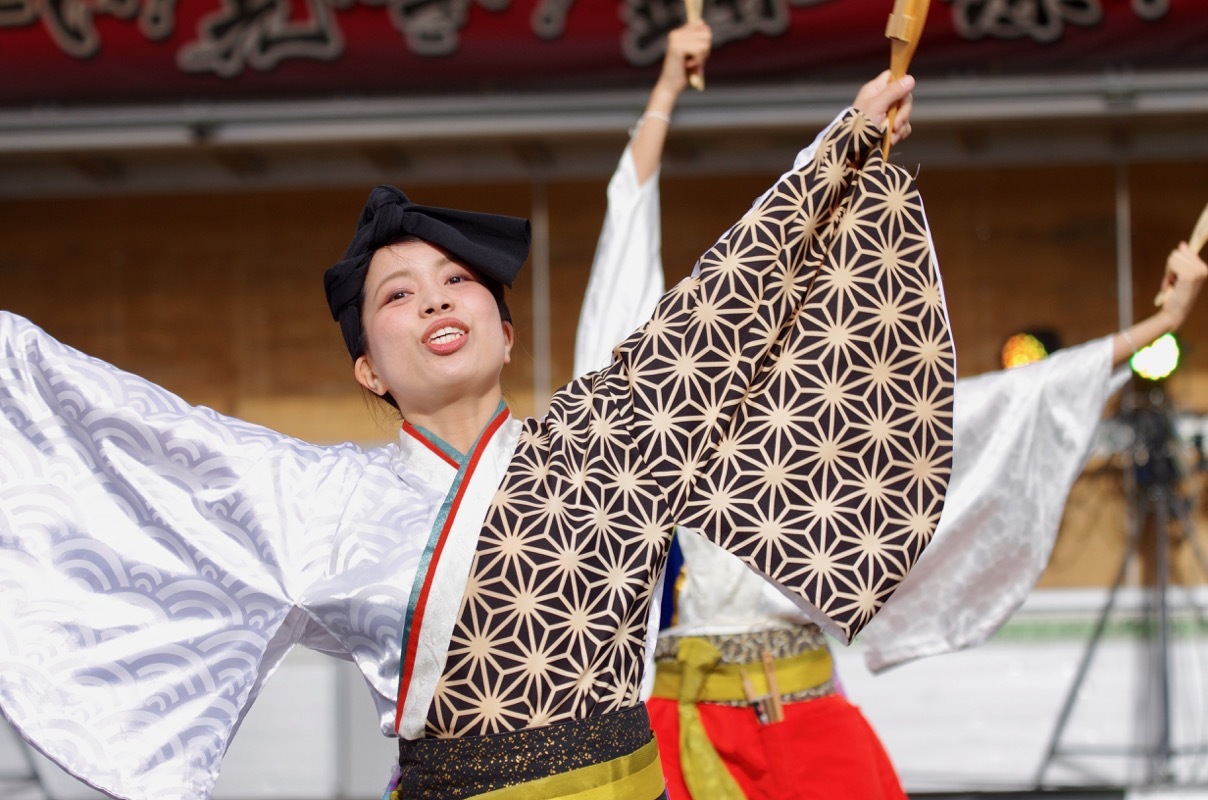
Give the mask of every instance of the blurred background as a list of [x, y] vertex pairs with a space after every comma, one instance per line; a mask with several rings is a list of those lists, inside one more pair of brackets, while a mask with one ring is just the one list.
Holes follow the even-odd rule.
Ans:
[[[0, 307], [27, 316], [65, 342], [161, 384], [184, 398], [316, 442], [391, 440], [398, 422], [360, 392], [322, 295], [321, 273], [341, 256], [368, 190], [380, 182], [399, 185], [417, 202], [526, 216], [534, 222], [534, 252], [510, 298], [520, 346], [504, 380], [513, 411], [533, 415], [571, 374], [575, 323], [603, 215], [606, 183], [657, 74], [667, 32], [684, 19], [677, 0], [0, 0]], [[918, 78], [913, 135], [892, 157], [918, 175], [942, 269], [962, 377], [998, 368], [1007, 337], [1033, 330], [1066, 345], [1105, 335], [1149, 313], [1167, 254], [1193, 227], [1208, 198], [1208, 4], [1202, 0], [940, 0], [933, 3], [912, 71]], [[843, 683], [883, 737], [909, 791], [970, 796], [1076, 786], [1097, 796], [1191, 796], [1208, 781], [1208, 583], [1193, 544], [1203, 540], [1202, 437], [1208, 402], [1208, 316], [1200, 312], [1183, 327], [1181, 363], [1159, 391], [1179, 475], [1174, 490], [1182, 524], [1151, 524], [1118, 592], [1111, 592], [1138, 509], [1124, 487], [1133, 418], [1112, 411], [1070, 503], [1050, 569], [1022, 612], [987, 646], [871, 676], [862, 668], [859, 645], [838, 654]], [[706, 0], [704, 14], [716, 33], [705, 92], [685, 94], [674, 119], [662, 176], [664, 259], [668, 282], [676, 281], [889, 57], [883, 27], [893, 4], [876, 0]], [[353, 672], [313, 653], [293, 654], [231, 745], [219, 798], [373, 798], [387, 778], [391, 753]], [[93, 797], [0, 731], [0, 797]], [[1161, 535], [1170, 540], [1170, 565], [1156, 567], [1149, 550]], [[1170, 616], [1159, 625], [1151, 614], [1156, 593], [1170, 600]]]

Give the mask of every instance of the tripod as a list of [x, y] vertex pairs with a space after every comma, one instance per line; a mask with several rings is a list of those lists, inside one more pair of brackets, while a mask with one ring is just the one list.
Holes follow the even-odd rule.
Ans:
[[[1060, 712], [1045, 754], [1033, 781], [1037, 790], [1046, 786], [1045, 777], [1053, 763], [1063, 756], [1127, 756], [1144, 759], [1145, 778], [1141, 786], [1159, 786], [1175, 784], [1174, 758], [1208, 752], [1203, 746], [1176, 751], [1172, 741], [1171, 692], [1171, 625], [1169, 601], [1171, 542], [1176, 536], [1191, 549], [1202, 573], [1208, 578], [1208, 559], [1195, 535], [1189, 501], [1182, 490], [1177, 451], [1178, 441], [1164, 389], [1151, 384], [1148, 389], [1135, 387], [1126, 398], [1128, 406], [1120, 415], [1134, 432], [1129, 463], [1125, 473], [1125, 489], [1129, 501], [1131, 526], [1126, 548], [1115, 579], [1086, 646]], [[1143, 626], [1149, 648], [1149, 687], [1153, 692], [1149, 706], [1149, 741], [1135, 746], [1062, 746], [1061, 741], [1132, 561], [1142, 556], [1142, 540], [1152, 545], [1152, 560], [1147, 566], [1149, 590], [1145, 612], [1148, 624]], [[1191, 601], [1192, 612], [1202, 628], [1204, 620], [1201, 610]]]

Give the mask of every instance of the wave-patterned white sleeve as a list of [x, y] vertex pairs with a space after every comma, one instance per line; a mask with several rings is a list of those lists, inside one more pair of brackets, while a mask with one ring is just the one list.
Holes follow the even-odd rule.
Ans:
[[0, 311], [0, 676], [0, 710], [32, 745], [81, 779], [119, 798], [208, 798], [229, 740], [258, 688], [306, 626], [307, 618], [292, 599], [325, 567], [342, 498], [355, 478], [334, 449], [317, 448], [186, 403], [162, 389], [63, 345], [20, 317]]

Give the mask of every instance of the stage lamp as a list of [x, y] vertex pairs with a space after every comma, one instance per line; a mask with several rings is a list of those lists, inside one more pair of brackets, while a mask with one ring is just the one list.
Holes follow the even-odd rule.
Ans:
[[1001, 349], [1001, 363], [1003, 368], [1013, 368], [1041, 360], [1060, 348], [1060, 340], [1055, 331], [1047, 329], [1030, 329], [1008, 336]]
[[1140, 378], [1154, 382], [1163, 380], [1173, 373], [1178, 366], [1181, 353], [1178, 341], [1174, 335], [1169, 333], [1160, 337], [1152, 343], [1136, 352], [1129, 361], [1132, 371]]

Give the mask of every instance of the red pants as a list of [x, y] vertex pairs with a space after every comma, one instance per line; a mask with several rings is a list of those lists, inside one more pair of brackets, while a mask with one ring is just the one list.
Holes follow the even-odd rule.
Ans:
[[[752, 709], [705, 703], [698, 705], [702, 722], [717, 752], [749, 800], [898, 800], [906, 798], [893, 767], [877, 736], [858, 709], [841, 696], [835, 695], [784, 705], [785, 721], [770, 725], [760, 725]], [[691, 798], [683, 779], [679, 755], [677, 701], [653, 698], [647, 704], [658, 745], [670, 800], [710, 800], [706, 798]]]

